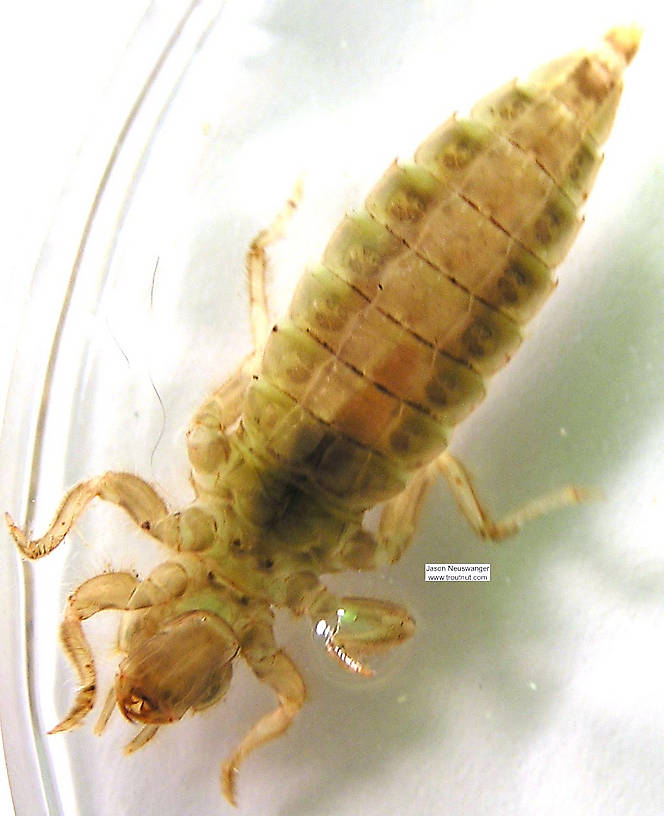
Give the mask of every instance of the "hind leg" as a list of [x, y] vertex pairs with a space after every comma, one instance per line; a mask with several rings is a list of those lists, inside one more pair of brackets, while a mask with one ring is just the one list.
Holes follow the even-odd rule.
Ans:
[[302, 194], [301, 183], [298, 182], [287, 202], [270, 225], [256, 236], [252, 242], [246, 256], [246, 265], [249, 288], [251, 328], [254, 352], [258, 353], [263, 347], [269, 331], [269, 314], [266, 290], [267, 248], [282, 236], [288, 221], [291, 217], [298, 204]]
[[[227, 448], [225, 431], [235, 423], [239, 417], [246, 388], [257, 365], [269, 328], [269, 314], [265, 285], [267, 262], [266, 248], [280, 237], [301, 196], [299, 182], [292, 195], [270, 226], [259, 233], [252, 242], [246, 256], [250, 305], [250, 315], [253, 350], [236, 371], [199, 410], [192, 421], [187, 436], [190, 456], [195, 467], [199, 460], [207, 464], [211, 458], [220, 460]], [[5, 518], [10, 534], [25, 557], [32, 560], [45, 556], [58, 546], [93, 499], [97, 497], [122, 507], [138, 525], [156, 538], [177, 549], [181, 548], [181, 536], [169, 529], [162, 538], [158, 533], [158, 524], [168, 516], [168, 509], [154, 489], [145, 481], [129, 473], [110, 472], [78, 484], [67, 493], [50, 527], [41, 538], [32, 540], [14, 522], [7, 512]]]
[[286, 225], [296, 207], [301, 196], [301, 188], [298, 182], [291, 196], [270, 226], [260, 232], [253, 240], [247, 253], [245, 262], [249, 294], [250, 322], [253, 350], [242, 362], [236, 370], [211, 396], [194, 415], [187, 432], [188, 454], [195, 470], [215, 476], [216, 470], [230, 451], [226, 434], [239, 420], [243, 407], [246, 390], [260, 363], [261, 356], [269, 331], [270, 320], [266, 288], [267, 248], [282, 236]]
[[460, 461], [446, 451], [435, 461], [438, 469], [445, 479], [461, 511], [471, 527], [481, 537], [496, 541], [516, 534], [524, 524], [554, 510], [598, 498], [602, 495], [597, 491], [569, 485], [529, 501], [500, 519], [494, 521], [478, 498], [468, 473]]
[[377, 536], [363, 529], [358, 530], [345, 541], [335, 555], [334, 569], [373, 569], [397, 562], [411, 543], [416, 530], [427, 493], [438, 475], [443, 475], [460, 510], [475, 533], [482, 538], [497, 541], [515, 534], [526, 523], [559, 508], [591, 500], [602, 495], [595, 491], [570, 485], [529, 501], [500, 519], [494, 520], [479, 499], [466, 468], [446, 450], [437, 459], [414, 473], [405, 489], [385, 504], [381, 513]]

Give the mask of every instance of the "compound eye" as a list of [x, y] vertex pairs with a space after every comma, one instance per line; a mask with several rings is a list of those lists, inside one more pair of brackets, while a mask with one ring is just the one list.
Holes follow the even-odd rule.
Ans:
[[130, 722], [144, 724], [163, 724], [172, 722], [174, 718], [171, 711], [160, 705], [155, 699], [148, 696], [136, 687], [127, 688], [126, 678], [120, 678], [116, 687], [116, 699], [122, 713]]
[[150, 715], [155, 709], [155, 705], [145, 697], [132, 691], [129, 696], [124, 702], [123, 707], [129, 717], [135, 718], [141, 721]]

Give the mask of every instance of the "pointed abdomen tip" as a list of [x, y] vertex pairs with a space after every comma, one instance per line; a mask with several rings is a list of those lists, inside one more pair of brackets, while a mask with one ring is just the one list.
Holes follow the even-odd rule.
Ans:
[[604, 38], [618, 53], [622, 54], [627, 64], [631, 61], [638, 49], [642, 34], [642, 29], [636, 25], [620, 26], [612, 29], [606, 34]]

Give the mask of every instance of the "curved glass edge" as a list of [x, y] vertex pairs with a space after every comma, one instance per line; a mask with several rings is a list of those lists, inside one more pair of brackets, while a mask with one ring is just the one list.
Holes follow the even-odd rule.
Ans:
[[[3, 497], [3, 511], [9, 509], [18, 525], [29, 527], [37, 493], [43, 490], [40, 457], [41, 436], [48, 399], [50, 368], [57, 357], [60, 329], [64, 322], [90, 226], [110, 172], [127, 134], [167, 62], [170, 68], [157, 93], [166, 100], [193, 50], [226, 3], [222, 0], [194, 0], [188, 3], [153, 2], [148, 5], [128, 44], [114, 78], [100, 101], [101, 116], [83, 145], [66, 184], [34, 270], [16, 344], [0, 440], [0, 493]], [[5, 757], [15, 813], [36, 816], [67, 813], [62, 807], [43, 743], [44, 735], [36, 729], [31, 701], [28, 636], [32, 619], [30, 569], [22, 562], [3, 523], [0, 551], [0, 590], [3, 601], [0, 625], [0, 659], [3, 670], [0, 716]], [[184, 48], [176, 47], [181, 40], [189, 40]]]
[[[4, 461], [9, 462], [16, 462], [27, 461], [27, 459], [13, 458], [4, 458], [3, 462]], [[17, 493], [17, 499], [20, 499], [21, 495], [23, 497], [23, 501], [27, 501], [26, 497], [29, 497], [30, 493], [24, 490], [22, 494]], [[18, 407], [20, 411], [20, 409], [30, 403], [24, 402], [22, 405], [20, 401], [15, 402], [15, 407]], [[12, 563], [12, 569], [20, 574], [20, 570], [16, 571], [16, 564], [18, 563], [15, 559]], [[37, 810], [33, 810], [29, 811], [25, 810], [19, 810], [18, 813], [26, 812], [30, 812], [30, 813], [34, 812], [38, 813], [42, 811]], [[56, 490], [55, 502], [60, 498], [57, 489]], [[18, 501], [12, 504], [12, 508], [19, 506]], [[25, 372], [26, 371], [30, 373], [28, 369], [24, 366], [21, 370]], [[34, 785], [34, 778], [29, 780], [29, 784]], [[68, 256], [67, 259], [71, 266], [71, 257], [73, 256]], [[24, 362], [29, 363], [29, 359], [24, 356]], [[30, 375], [32, 377], [32, 381], [39, 381], [38, 378], [33, 377]], [[46, 502], [48, 506], [52, 506], [50, 500]], [[21, 415], [17, 413], [15, 416], [20, 419]], [[58, 290], [56, 294], [60, 295], [62, 290]], [[63, 269], [68, 269], [67, 265], [63, 265]], [[58, 302], [60, 298], [56, 298], [54, 302]], [[82, 213], [83, 219], [84, 219], [86, 213]], [[95, 179], [99, 178], [99, 175], [94, 176]], [[35, 739], [31, 733], [30, 738]], [[67, 813], [71, 813], [73, 811], [66, 811]], [[107, 154], [103, 157], [107, 159]], [[4, 448], [0, 451], [4, 453]], [[3, 625], [5, 625], [5, 621], [3, 619]], [[126, 109], [122, 112], [126, 112]], [[46, 348], [46, 354], [48, 351]], [[5, 702], [3, 699], [3, 705]], [[433, 758], [435, 759], [435, 755]], [[9, 418], [9, 411], [8, 416]], [[104, 165], [99, 165], [102, 166]], [[41, 490], [41, 485], [40, 488]], [[8, 642], [10, 641], [5, 641]], [[51, 811], [54, 812], [56, 811]]]

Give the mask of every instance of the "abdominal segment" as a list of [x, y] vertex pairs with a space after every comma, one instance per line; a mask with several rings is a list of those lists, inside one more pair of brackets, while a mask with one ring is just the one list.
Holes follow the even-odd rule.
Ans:
[[484, 398], [486, 380], [507, 363], [521, 342], [520, 327], [535, 314], [555, 286], [552, 270], [564, 258], [581, 224], [578, 209], [588, 193], [602, 158], [599, 145], [606, 138], [619, 100], [625, 57], [606, 40], [598, 52], [575, 54], [544, 67], [523, 84], [512, 82], [477, 103], [468, 119], [450, 118], [418, 147], [412, 164], [393, 164], [369, 194], [363, 210], [346, 216], [329, 241], [320, 265], [304, 273], [286, 319], [275, 327], [267, 342], [260, 371], [250, 387], [242, 424], [254, 449], [298, 483], [355, 512], [399, 493], [411, 473], [443, 452], [453, 428]]

